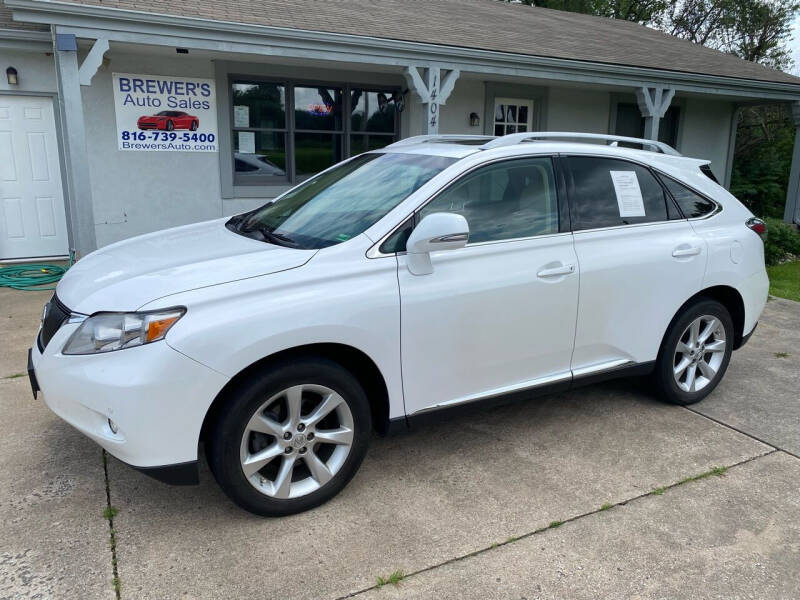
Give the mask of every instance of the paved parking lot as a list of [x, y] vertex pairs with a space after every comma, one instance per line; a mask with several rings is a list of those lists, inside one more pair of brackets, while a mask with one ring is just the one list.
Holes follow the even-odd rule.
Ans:
[[[0, 598], [116, 598], [113, 580], [118, 577], [121, 598], [454, 598], [621, 598], [642, 597], [795, 598], [800, 583], [800, 304], [772, 299], [755, 336], [734, 358], [726, 378], [710, 398], [690, 409], [661, 404], [650, 397], [642, 381], [613, 382], [465, 416], [392, 438], [376, 439], [360, 472], [343, 493], [322, 508], [289, 518], [269, 520], [246, 514], [230, 503], [204, 468], [199, 487], [173, 488], [154, 481], [109, 457], [106, 464], [100, 449], [32, 399], [25, 371], [25, 351], [33, 339], [46, 293], [0, 292]], [[405, 575], [398, 583], [376, 587], [376, 580], [398, 571]]]

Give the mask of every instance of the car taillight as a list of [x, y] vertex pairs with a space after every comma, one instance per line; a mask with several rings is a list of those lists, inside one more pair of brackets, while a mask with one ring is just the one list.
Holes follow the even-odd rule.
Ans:
[[762, 239], [766, 238], [767, 231], [767, 227], [765, 222], [758, 218], [753, 217], [747, 220], [745, 224], [750, 229], [759, 235]]

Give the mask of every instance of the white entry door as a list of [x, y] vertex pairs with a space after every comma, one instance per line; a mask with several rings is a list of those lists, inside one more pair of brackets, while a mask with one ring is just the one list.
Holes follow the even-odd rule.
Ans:
[[68, 255], [68, 244], [64, 203], [52, 98], [46, 97], [0, 95], [0, 260], [6, 259]]

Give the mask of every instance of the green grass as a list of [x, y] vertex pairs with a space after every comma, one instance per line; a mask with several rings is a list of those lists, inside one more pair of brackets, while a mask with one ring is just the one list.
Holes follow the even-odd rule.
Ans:
[[786, 358], [790, 356], [791, 355], [787, 352], [775, 352], [774, 354], [776, 358]]
[[613, 505], [609, 503], [605, 503], [600, 507], [600, 511], [605, 511], [610, 509]]
[[714, 475], [721, 476], [727, 471], [727, 467], [712, 467], [709, 471], [693, 476], [687, 477], [678, 482], [678, 485], [690, 482], [699, 480]]
[[722, 476], [728, 469], [728, 467], [721, 466], [723, 467], [713, 467], [707, 471], [696, 475], [685, 477], [676, 483], [669, 486], [654, 488], [651, 492], [652, 495], [663, 495], [668, 489], [682, 485], [691, 482], [703, 479], [713, 475], [718, 476]]
[[4, 379], [14, 379], [24, 377], [28, 374], [25, 373], [17, 373], [7, 376], [5, 376]]
[[377, 587], [380, 588], [387, 584], [398, 585], [399, 583], [405, 576], [403, 572], [399, 570], [395, 570], [387, 579], [381, 576], [377, 577]]
[[114, 518], [118, 513], [118, 509], [112, 506], [107, 506], [104, 510], [103, 515], [105, 519], [110, 520]]
[[563, 521], [553, 521], [549, 524], [549, 528], [555, 528], [560, 527], [563, 523]]
[[794, 261], [773, 266], [767, 267], [770, 283], [769, 293], [775, 296], [800, 302], [800, 261]]

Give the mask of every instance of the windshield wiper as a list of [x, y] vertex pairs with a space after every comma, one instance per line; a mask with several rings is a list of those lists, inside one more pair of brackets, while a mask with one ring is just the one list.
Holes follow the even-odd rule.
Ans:
[[255, 231], [261, 234], [265, 241], [276, 245], [292, 247], [299, 247], [299, 243], [289, 236], [275, 232], [264, 225], [257, 225], [241, 230], [245, 233], [249, 233]]

